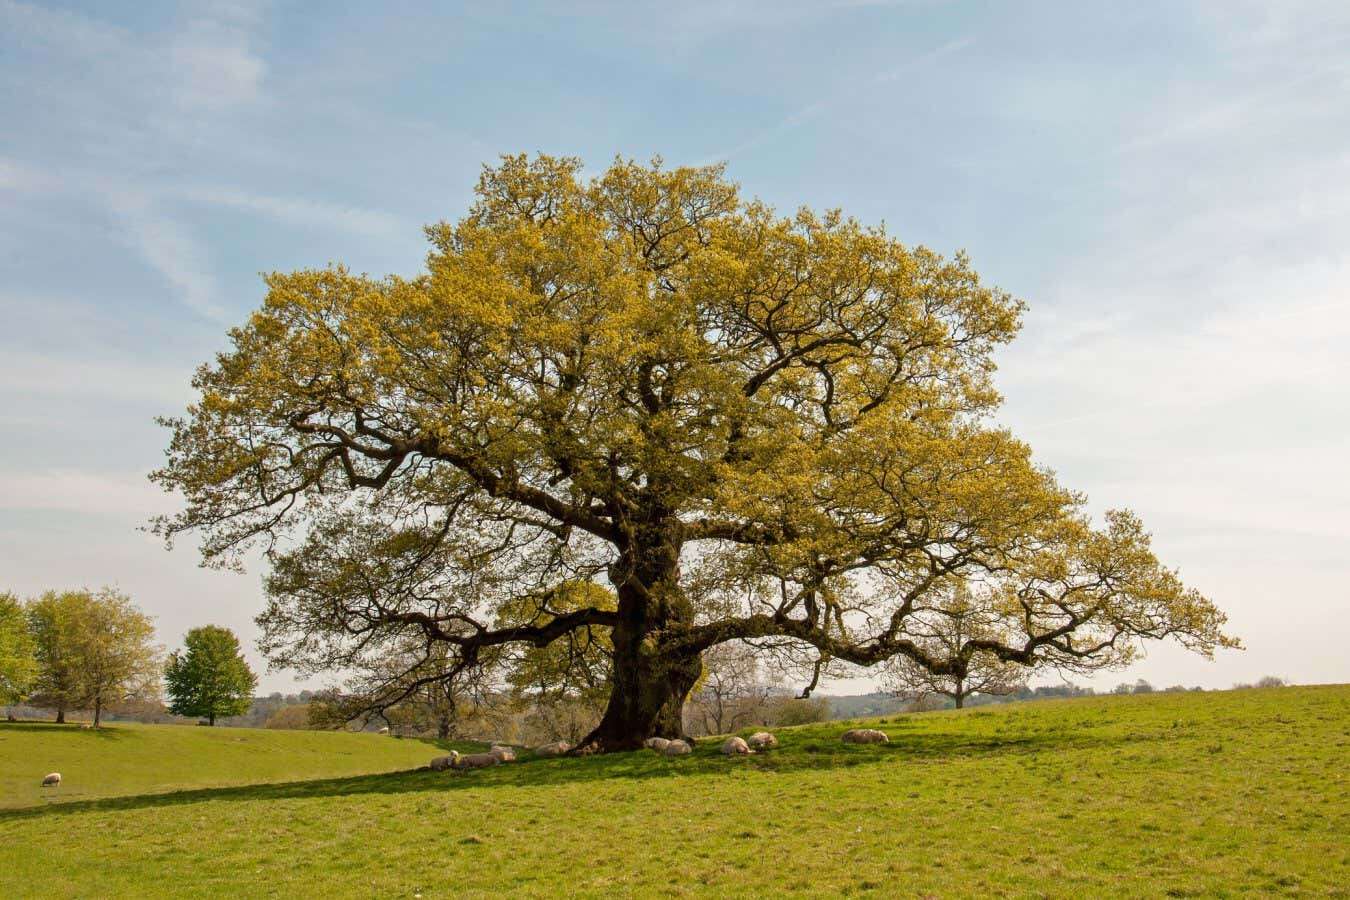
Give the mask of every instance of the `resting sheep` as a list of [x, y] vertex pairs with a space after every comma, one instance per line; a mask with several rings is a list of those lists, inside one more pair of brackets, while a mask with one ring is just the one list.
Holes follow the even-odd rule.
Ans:
[[881, 730], [862, 728], [864, 729], [852, 729], [845, 732], [842, 736], [843, 742], [848, 743], [866, 744], [883, 743], [889, 743], [889, 737]]
[[516, 760], [516, 755], [513, 748], [506, 746], [493, 744], [488, 752], [497, 757], [500, 762], [510, 762]]
[[733, 755], [748, 755], [753, 752], [748, 745], [746, 741], [738, 736], [732, 736], [725, 741], [721, 748], [722, 754], [730, 756]]
[[653, 749], [659, 753], [664, 751], [672, 741], [662, 737], [650, 737], [644, 742], [644, 746], [649, 749]]
[[557, 742], [548, 743], [535, 748], [533, 752], [537, 757], [555, 757], [560, 756], [568, 752], [572, 748], [566, 741], [555, 741]]
[[59, 787], [62, 777], [60, 773], [51, 773], [44, 777], [42, 784], [43, 787], [51, 786], [55, 787]]
[[692, 753], [692, 747], [685, 740], [669, 740], [661, 751], [666, 756], [680, 756]]
[[773, 734], [766, 732], [757, 732], [750, 737], [747, 742], [751, 750], [756, 751], [761, 751], [775, 748], [779, 745], [776, 738]]
[[430, 769], [434, 771], [441, 771], [455, 767], [455, 763], [459, 756], [458, 752], [452, 750], [449, 755], [442, 756], [434, 758], [430, 763]]
[[378, 734], [383, 735], [389, 735], [390, 731], [389, 727], [386, 726], [379, 729]]
[[457, 756], [452, 766], [457, 769], [476, 768], [481, 768], [495, 766], [501, 764], [501, 759], [495, 754], [490, 752]]

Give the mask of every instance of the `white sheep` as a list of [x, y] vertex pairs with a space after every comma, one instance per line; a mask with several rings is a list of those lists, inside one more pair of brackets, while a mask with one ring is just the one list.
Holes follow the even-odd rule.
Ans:
[[864, 728], [862, 729], [852, 729], [845, 732], [842, 736], [843, 742], [848, 743], [866, 744], [883, 743], [889, 743], [889, 737], [881, 730]]
[[685, 740], [669, 740], [661, 752], [667, 756], [680, 756], [692, 753], [692, 747]]
[[431, 760], [429, 767], [434, 771], [441, 771], [455, 767], [456, 760], [459, 758], [458, 752], [452, 750], [448, 755], [437, 757]]
[[42, 787], [46, 787], [50, 786], [59, 788], [62, 780], [62, 777], [60, 773], [51, 773], [46, 775], [42, 781]]
[[650, 737], [644, 742], [644, 746], [649, 749], [655, 750], [659, 753], [664, 751], [671, 742], [670, 740], [662, 737]]
[[775, 748], [779, 745], [775, 736], [768, 732], [757, 732], [750, 737], [747, 742], [750, 748], [755, 751], [760, 751]]
[[725, 741], [722, 746], [721, 751], [724, 755], [747, 755], [753, 753], [746, 741], [738, 736], [732, 736]]
[[386, 735], [390, 734], [390, 730], [388, 726], [386, 726], [379, 729], [378, 734], [382, 735]]
[[501, 764], [501, 759], [495, 754], [490, 752], [456, 756], [453, 767], [457, 769], [491, 767]]
[[493, 744], [488, 752], [497, 757], [500, 762], [510, 762], [516, 760], [516, 755], [514, 749], [508, 746]]
[[537, 757], [555, 757], [560, 756], [566, 753], [571, 749], [571, 745], [564, 741], [556, 741], [554, 742], [545, 744], [535, 748], [533, 752]]

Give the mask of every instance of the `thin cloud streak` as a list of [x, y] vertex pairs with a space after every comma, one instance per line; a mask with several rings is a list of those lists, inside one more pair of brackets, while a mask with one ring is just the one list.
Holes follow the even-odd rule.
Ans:
[[[718, 162], [727, 161], [759, 147], [806, 124], [844, 102], [857, 98], [857, 91], [850, 89], [840, 89], [822, 99], [801, 107], [772, 126], [744, 140], [725, 152], [706, 157], [704, 162]], [[898, 80], [902, 76], [974, 45], [974, 38], [967, 37], [951, 41], [871, 78], [866, 84], [872, 86], [884, 84]]]

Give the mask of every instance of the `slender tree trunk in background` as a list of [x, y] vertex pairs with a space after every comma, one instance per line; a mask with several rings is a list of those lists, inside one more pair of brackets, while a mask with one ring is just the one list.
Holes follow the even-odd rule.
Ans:
[[954, 695], [955, 705], [957, 709], [963, 708], [966, 694], [963, 689], [964, 687], [964, 681], [961, 679], [956, 679], [956, 690]]
[[96, 729], [101, 726], [101, 711], [102, 705], [101, 698], [97, 697], [96, 696], [94, 706], [94, 719], [93, 724]]
[[63, 724], [66, 722], [64, 706], [58, 706], [57, 711], [56, 724]]
[[208, 715], [209, 726], [214, 727], [215, 723], [215, 715], [214, 711], [210, 711]]
[[442, 713], [439, 718], [437, 728], [437, 734], [439, 739], [444, 740], [449, 738], [450, 734], [450, 720], [447, 714]]

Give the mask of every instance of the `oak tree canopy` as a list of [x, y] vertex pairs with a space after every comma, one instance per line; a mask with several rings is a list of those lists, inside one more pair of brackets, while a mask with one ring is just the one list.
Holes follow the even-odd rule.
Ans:
[[[193, 381], [201, 396], [172, 428], [167, 463], [152, 477], [186, 499], [183, 512], [156, 522], [165, 539], [196, 531], [207, 564], [234, 565], [254, 546], [269, 558], [263, 646], [275, 662], [311, 670], [359, 665], [412, 641], [455, 660], [437, 678], [469, 672], [513, 646], [588, 645], [602, 631], [611, 649], [608, 708], [581, 750], [631, 749], [653, 734], [675, 736], [704, 651], [726, 641], [757, 641], [810, 654], [812, 662], [868, 666], [899, 656], [936, 673], [963, 673], [975, 653], [1020, 664], [1089, 668], [1127, 661], [1142, 638], [1173, 638], [1201, 654], [1234, 642], [1220, 631], [1225, 616], [1156, 559], [1139, 520], [1119, 511], [1094, 528], [1079, 497], [1032, 462], [1028, 447], [994, 422], [993, 352], [1018, 332], [1022, 302], [982, 282], [963, 254], [949, 259], [834, 212], [785, 215], [740, 195], [719, 166], [671, 169], [621, 160], [587, 180], [577, 159], [514, 156], [484, 170], [467, 217], [427, 228], [431, 248], [423, 274], [375, 279], [339, 267], [268, 275], [266, 300]], [[996, 625], [941, 654], [909, 629], [959, 579]], [[581, 583], [599, 585], [604, 602], [576, 603]]]

